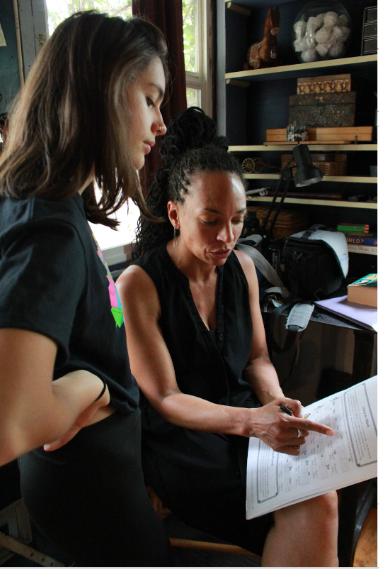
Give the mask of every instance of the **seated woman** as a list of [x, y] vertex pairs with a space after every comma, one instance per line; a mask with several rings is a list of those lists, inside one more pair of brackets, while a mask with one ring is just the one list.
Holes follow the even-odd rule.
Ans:
[[[335, 493], [330, 493], [251, 520], [245, 520], [246, 478], [246, 462], [249, 437], [258, 437], [276, 451], [296, 455], [311, 430], [330, 436], [334, 432], [326, 426], [301, 418], [301, 403], [284, 396], [274, 368], [269, 359], [260, 309], [257, 279], [253, 261], [245, 253], [233, 250], [241, 232], [246, 211], [246, 200], [243, 174], [237, 159], [228, 153], [225, 139], [217, 136], [214, 122], [199, 109], [190, 107], [171, 123], [161, 147], [163, 164], [147, 199], [151, 212], [165, 220], [156, 224], [141, 217], [136, 250], [141, 257], [122, 274], [117, 283], [124, 311], [131, 368], [142, 392], [144, 469], [149, 483], [174, 514], [191, 526], [261, 554], [264, 566], [337, 566], [337, 502]], [[279, 407], [284, 404], [292, 410], [293, 416], [283, 413]]]

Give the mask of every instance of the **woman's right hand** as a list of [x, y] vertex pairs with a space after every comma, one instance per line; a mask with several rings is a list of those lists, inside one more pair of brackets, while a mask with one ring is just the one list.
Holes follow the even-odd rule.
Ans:
[[103, 382], [90, 372], [82, 370], [72, 372], [53, 382], [53, 373], [57, 352], [57, 343], [50, 338], [36, 332], [14, 328], [1, 328], [0, 336], [0, 466], [7, 463], [24, 454], [47, 443], [50, 449], [57, 448], [69, 440], [84, 426], [96, 418], [96, 413], [105, 413], [110, 410], [109, 401], [109, 394], [107, 390], [99, 401], [94, 402], [103, 389]]
[[[289, 398], [281, 397], [259, 408], [252, 410], [253, 414], [252, 423], [251, 427], [255, 436], [259, 438], [266, 444], [271, 447], [274, 451], [292, 455], [299, 455], [300, 451], [300, 446], [305, 443], [306, 438], [309, 434], [312, 431], [331, 436], [335, 433], [328, 426], [305, 419], [301, 417], [301, 406], [300, 402]], [[280, 405], [284, 405], [292, 410], [293, 416], [288, 415], [281, 410]]]

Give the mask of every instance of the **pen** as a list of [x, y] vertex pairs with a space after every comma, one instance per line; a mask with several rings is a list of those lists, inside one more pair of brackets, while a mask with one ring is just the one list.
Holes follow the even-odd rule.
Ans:
[[293, 415], [292, 411], [289, 408], [282, 404], [281, 406], [280, 404], [280, 409], [285, 413], [291, 416]]

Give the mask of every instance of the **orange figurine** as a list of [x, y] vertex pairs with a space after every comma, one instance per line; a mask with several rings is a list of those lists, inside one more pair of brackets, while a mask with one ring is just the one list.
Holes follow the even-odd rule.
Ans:
[[269, 7], [268, 15], [265, 22], [264, 31], [264, 36], [261, 42], [255, 43], [249, 47], [247, 54], [247, 62], [244, 66], [245, 69], [255, 69], [276, 66], [280, 64], [278, 60], [278, 48], [277, 35], [279, 31], [280, 16], [279, 7]]

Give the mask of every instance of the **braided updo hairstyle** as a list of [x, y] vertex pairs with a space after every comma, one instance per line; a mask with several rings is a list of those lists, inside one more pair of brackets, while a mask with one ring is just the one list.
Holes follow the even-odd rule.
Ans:
[[184, 203], [192, 175], [203, 172], [225, 172], [236, 174], [241, 180], [245, 188], [244, 177], [240, 162], [228, 152], [227, 138], [217, 135], [215, 122], [198, 107], [190, 107], [172, 120], [162, 141], [160, 150], [163, 166], [158, 170], [146, 200], [148, 208], [153, 215], [158, 218], [156, 222], [149, 220], [141, 213], [138, 223], [136, 233], [136, 244], [133, 250], [133, 258], [136, 259], [156, 247], [171, 240], [173, 236], [173, 228], [168, 218], [167, 207], [168, 201]]

